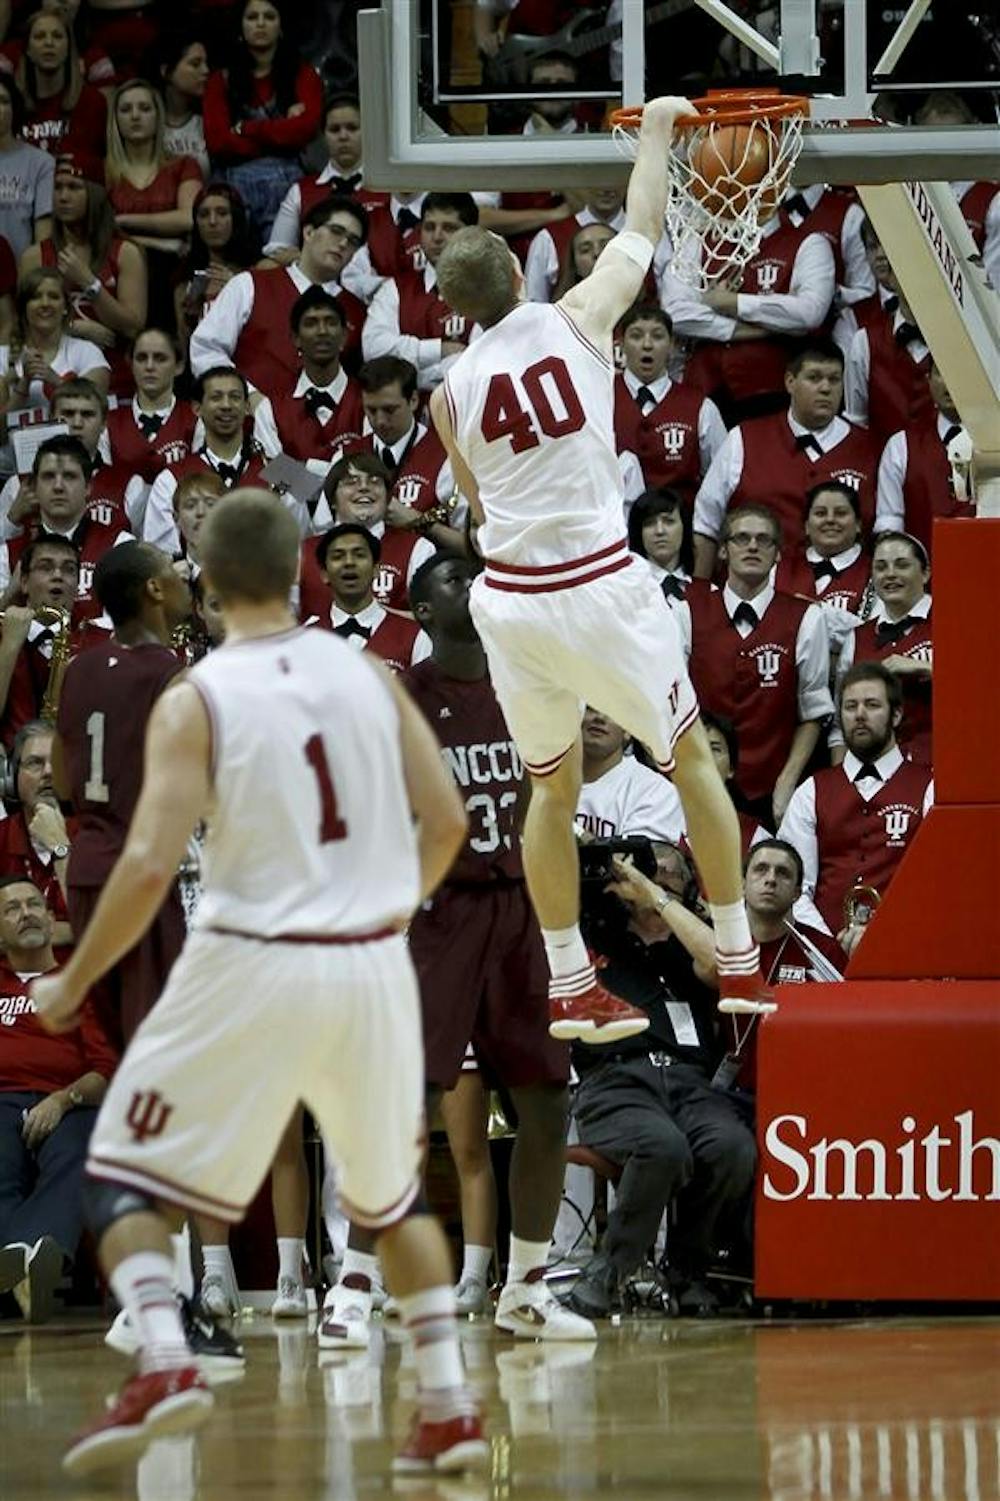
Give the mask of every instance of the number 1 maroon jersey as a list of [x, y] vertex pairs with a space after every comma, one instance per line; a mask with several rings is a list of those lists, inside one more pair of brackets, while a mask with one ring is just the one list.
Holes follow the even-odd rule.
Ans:
[[102, 885], [120, 854], [142, 786], [146, 727], [154, 704], [164, 688], [182, 668], [172, 650], [155, 642], [128, 648], [111, 638], [71, 661], [63, 683], [57, 726], [63, 750], [63, 761], [79, 825], [70, 856], [68, 879], [70, 886], [89, 887]]
[[524, 879], [516, 810], [525, 772], [488, 676], [472, 682], [447, 676], [431, 658], [410, 669], [403, 681], [440, 741], [443, 760], [453, 775], [465, 803], [470, 825], [466, 842], [447, 878], [448, 883], [483, 883]]

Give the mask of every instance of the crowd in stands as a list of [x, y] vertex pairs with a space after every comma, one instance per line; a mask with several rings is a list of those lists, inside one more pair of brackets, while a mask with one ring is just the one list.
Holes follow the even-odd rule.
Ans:
[[[294, 8], [273, 0], [224, 0], [180, 7], [180, 30], [157, 10], [14, 0], [0, 51], [0, 611], [0, 737], [10, 757], [0, 835], [0, 1177], [0, 1248], [52, 1237], [67, 1257], [75, 1253], [80, 1213], [65, 1197], [66, 1151], [79, 1157], [114, 1051], [93, 1027], [71, 1040], [45, 1038], [30, 1011], [25, 977], [50, 967], [70, 942], [65, 873], [75, 819], [55, 798], [51, 771], [53, 675], [113, 629], [92, 586], [102, 556], [132, 538], [167, 551], [192, 590], [193, 616], [174, 636], [182, 663], [219, 644], [219, 611], [201, 586], [197, 535], [209, 507], [234, 485], [273, 484], [295, 516], [303, 538], [298, 617], [405, 672], [431, 650], [407, 594], [418, 569], [439, 551], [476, 560], [475, 528], [427, 412], [427, 400], [477, 333], [438, 296], [434, 266], [452, 234], [477, 221], [505, 236], [524, 264], [526, 296], [547, 302], [584, 277], [624, 222], [622, 192], [596, 184], [585, 193], [497, 193], [475, 185], [400, 195], [366, 185], [357, 98], [325, 93], [290, 32]], [[785, 196], [739, 286], [699, 294], [671, 274], [669, 243], [660, 245], [643, 294], [617, 330], [614, 416], [629, 540], [673, 609], [721, 769], [740, 813], [746, 852], [769, 849], [753, 892], [781, 883], [783, 906], [841, 970], [865, 930], [857, 890], [877, 901], [931, 801], [933, 519], [973, 515], [968, 438], [886, 254], [851, 189], [814, 187]], [[687, 841], [676, 794], [611, 722], [589, 714], [580, 827], [587, 837], [641, 836], [684, 853]], [[988, 271], [1000, 278], [1000, 191], [995, 184], [953, 184]], [[532, 68], [532, 84], [565, 87], [567, 99], [525, 108], [524, 130], [575, 131], [573, 59], [552, 56]], [[812, 960], [781, 955], [772, 902], [757, 901], [754, 935], [775, 945], [771, 978], [810, 977]], [[623, 873], [620, 890], [639, 926], [650, 921], [649, 892]], [[927, 100], [928, 119], [961, 120], [963, 100], [947, 93]], [[326, 165], [307, 172], [302, 154], [319, 143]], [[700, 911], [696, 880], [679, 886], [689, 911]]]

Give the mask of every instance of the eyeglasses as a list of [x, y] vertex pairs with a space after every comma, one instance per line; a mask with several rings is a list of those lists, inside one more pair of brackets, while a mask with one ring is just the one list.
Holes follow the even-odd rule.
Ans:
[[359, 249], [364, 242], [361, 236], [347, 229], [339, 223], [333, 222], [321, 226], [332, 235], [341, 240], [355, 250]]
[[728, 544], [743, 548], [747, 548], [755, 544], [762, 548], [777, 548], [777, 542], [773, 535], [761, 533], [751, 533], [744, 531], [738, 531], [728, 535], [725, 540]]

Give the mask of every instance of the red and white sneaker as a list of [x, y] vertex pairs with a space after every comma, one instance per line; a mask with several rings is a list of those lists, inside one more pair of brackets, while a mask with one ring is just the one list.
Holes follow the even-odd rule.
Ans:
[[720, 974], [718, 1011], [729, 1014], [751, 1014], [762, 1015], [776, 1012], [778, 1007], [773, 994], [767, 987], [762, 972], [758, 969], [750, 975], [730, 975]]
[[489, 1461], [489, 1444], [484, 1436], [480, 1417], [476, 1414], [459, 1416], [440, 1422], [428, 1421], [418, 1413], [415, 1417], [405, 1448], [394, 1458], [393, 1467], [394, 1473], [405, 1474], [434, 1472], [451, 1473], [484, 1469]]
[[62, 1468], [73, 1477], [135, 1459], [155, 1439], [188, 1432], [202, 1425], [210, 1414], [214, 1399], [198, 1369], [194, 1365], [136, 1375], [127, 1382], [102, 1418], [76, 1436], [63, 1456]]
[[549, 1008], [549, 1034], [560, 1040], [576, 1040], [593, 1045], [607, 1044], [641, 1033], [649, 1027], [650, 1021], [646, 1013], [609, 992], [595, 979], [587, 989], [576, 995], [553, 994], [550, 987]]

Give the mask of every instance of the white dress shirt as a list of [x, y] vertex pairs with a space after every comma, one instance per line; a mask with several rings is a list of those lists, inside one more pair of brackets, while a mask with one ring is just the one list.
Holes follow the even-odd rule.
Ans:
[[[391, 277], [383, 282], [372, 300], [362, 333], [363, 356], [366, 361], [389, 354], [410, 361], [418, 370], [418, 386], [424, 390], [434, 389], [443, 379], [459, 354], [442, 357], [442, 338], [428, 339], [402, 333], [400, 329], [400, 302], [398, 281]], [[433, 266], [427, 265], [422, 272], [426, 292], [432, 292], [438, 284]]]
[[[905, 531], [904, 485], [908, 463], [908, 443], [905, 429], [891, 435], [885, 444], [878, 468], [876, 513], [873, 528], [874, 533], [896, 530]], [[943, 443], [948, 432], [952, 427], [962, 425], [954, 423], [939, 410], [936, 417], [937, 432]]]
[[[730, 430], [717, 450], [695, 498], [693, 522], [694, 532], [714, 540], [719, 538], [729, 503], [741, 479], [744, 459], [743, 424]], [[806, 429], [790, 412], [785, 416], [794, 438], [810, 434], [824, 455], [850, 435], [851, 427], [842, 417], [836, 416], [821, 430]]]
[[[254, 416], [254, 437], [269, 459], [282, 452], [281, 443], [271, 401], [265, 396], [257, 406]], [[293, 398], [303, 398], [308, 390], [315, 389], [329, 396], [335, 408], [339, 405], [348, 387], [348, 377], [341, 367], [333, 381], [317, 387], [304, 370], [300, 374], [292, 391]], [[325, 473], [337, 459], [338, 454], [328, 462], [324, 460], [307, 460], [306, 465], [319, 473]]]
[[584, 782], [581, 788], [576, 814], [576, 825], [599, 838], [638, 837], [678, 844], [684, 835], [684, 822], [679, 795], [673, 785], [667, 778], [645, 766], [632, 755], [624, 755], [619, 763], [594, 780]]
[[[368, 631], [368, 641], [386, 619], [388, 612], [374, 600], [361, 611], [352, 614], [344, 610], [335, 603], [330, 604], [330, 621], [335, 628], [344, 624], [351, 618]], [[422, 629], [415, 638], [408, 665], [415, 665], [431, 655], [433, 645], [429, 636]], [[351, 648], [357, 651], [364, 650], [368, 642], [358, 634], [353, 633], [343, 638]], [[316, 617], [312, 617], [306, 624], [312, 623]]]
[[[387, 278], [374, 269], [368, 243], [358, 249], [343, 270], [343, 286], [367, 305]], [[399, 212], [404, 208], [419, 218], [421, 214], [426, 193], [418, 193], [405, 199], [392, 195], [388, 206], [393, 220], [398, 223]], [[422, 269], [427, 264], [422, 249], [418, 248], [412, 255], [412, 263], [416, 269]]]
[[[835, 263], [832, 249], [822, 234], [809, 234], [804, 238], [795, 255], [788, 292], [758, 294], [738, 293], [736, 317], [714, 312], [694, 288], [681, 281], [667, 269], [663, 276], [661, 286], [661, 303], [671, 317], [677, 333], [690, 338], [709, 339], [726, 344], [733, 339], [738, 321], [749, 322], [776, 334], [805, 334], [819, 327], [828, 313], [835, 290]], [[776, 217], [764, 225], [761, 252], [765, 251], [767, 240], [780, 226]]]
[[[271, 227], [269, 240], [263, 251], [264, 256], [271, 256], [275, 250], [299, 249], [301, 242], [301, 188], [299, 182], [294, 182], [285, 194]], [[317, 185], [323, 186], [331, 182], [334, 177], [352, 177], [363, 171], [360, 162], [350, 173], [344, 173], [331, 159], [317, 176]]]
[[[206, 370], [218, 365], [233, 366], [235, 352], [241, 333], [253, 314], [255, 298], [255, 282], [249, 270], [233, 276], [206, 311], [193, 332], [190, 341], [190, 364], [193, 376], [198, 377]], [[297, 261], [289, 266], [271, 273], [275, 276], [289, 275], [299, 293], [304, 293], [313, 284], [303, 271]], [[336, 297], [341, 290], [340, 282], [333, 280], [322, 284], [323, 290]]]
[[[816, 800], [815, 777], [810, 777], [793, 792], [778, 831], [778, 838], [787, 841], [796, 849], [803, 863], [802, 893], [794, 905], [793, 912], [795, 919], [829, 933], [829, 929], [815, 905], [814, 897], [819, 878], [820, 859], [816, 822]], [[839, 769], [856, 789], [862, 801], [869, 801], [904, 763], [904, 758], [896, 743], [873, 763], [880, 774], [877, 778], [867, 775], [858, 781], [858, 773], [863, 763], [853, 752], [848, 751]], [[933, 782], [929, 782], [923, 804], [924, 815], [934, 803]]]
[[[525, 294], [530, 301], [550, 302], [560, 273], [560, 260], [550, 228], [543, 227], [532, 238], [525, 260]], [[611, 221], [602, 220], [587, 207], [583, 207], [575, 216], [575, 227], [573, 232], [594, 224], [605, 224], [617, 234], [625, 228], [626, 216], [623, 206]]]
[[[848, 670], [855, 662], [857, 626], [847, 633], [844, 638], [836, 664], [835, 677], [835, 698], [839, 701], [841, 685]], [[927, 619], [932, 611], [932, 596], [925, 592], [906, 613], [915, 619]], [[888, 621], [889, 616], [883, 601], [876, 596], [874, 604], [868, 619], [878, 622]], [[828, 736], [828, 743], [831, 749], [842, 746], [845, 742], [839, 724], [835, 719]], [[905, 644], [901, 640], [900, 649]]]
[[[177, 476], [168, 468], [164, 468], [157, 477], [150, 489], [143, 520], [142, 540], [152, 544], [172, 555], [180, 552], [180, 539], [173, 507], [173, 499], [178, 483]], [[205, 459], [213, 470], [222, 464], [233, 465], [239, 463], [240, 451], [230, 457], [223, 457], [206, 445], [197, 452]]]
[[[835, 580], [825, 574], [815, 581], [815, 587], [819, 601], [824, 609], [831, 648], [834, 654], [840, 653], [847, 638], [862, 622], [862, 617], [840, 605], [827, 600], [823, 597]], [[828, 558], [839, 573], [851, 567], [861, 555], [862, 547], [860, 543], [855, 543], [849, 548]], [[810, 544], [805, 551], [806, 560], [811, 564], [824, 561], [823, 555]]]

